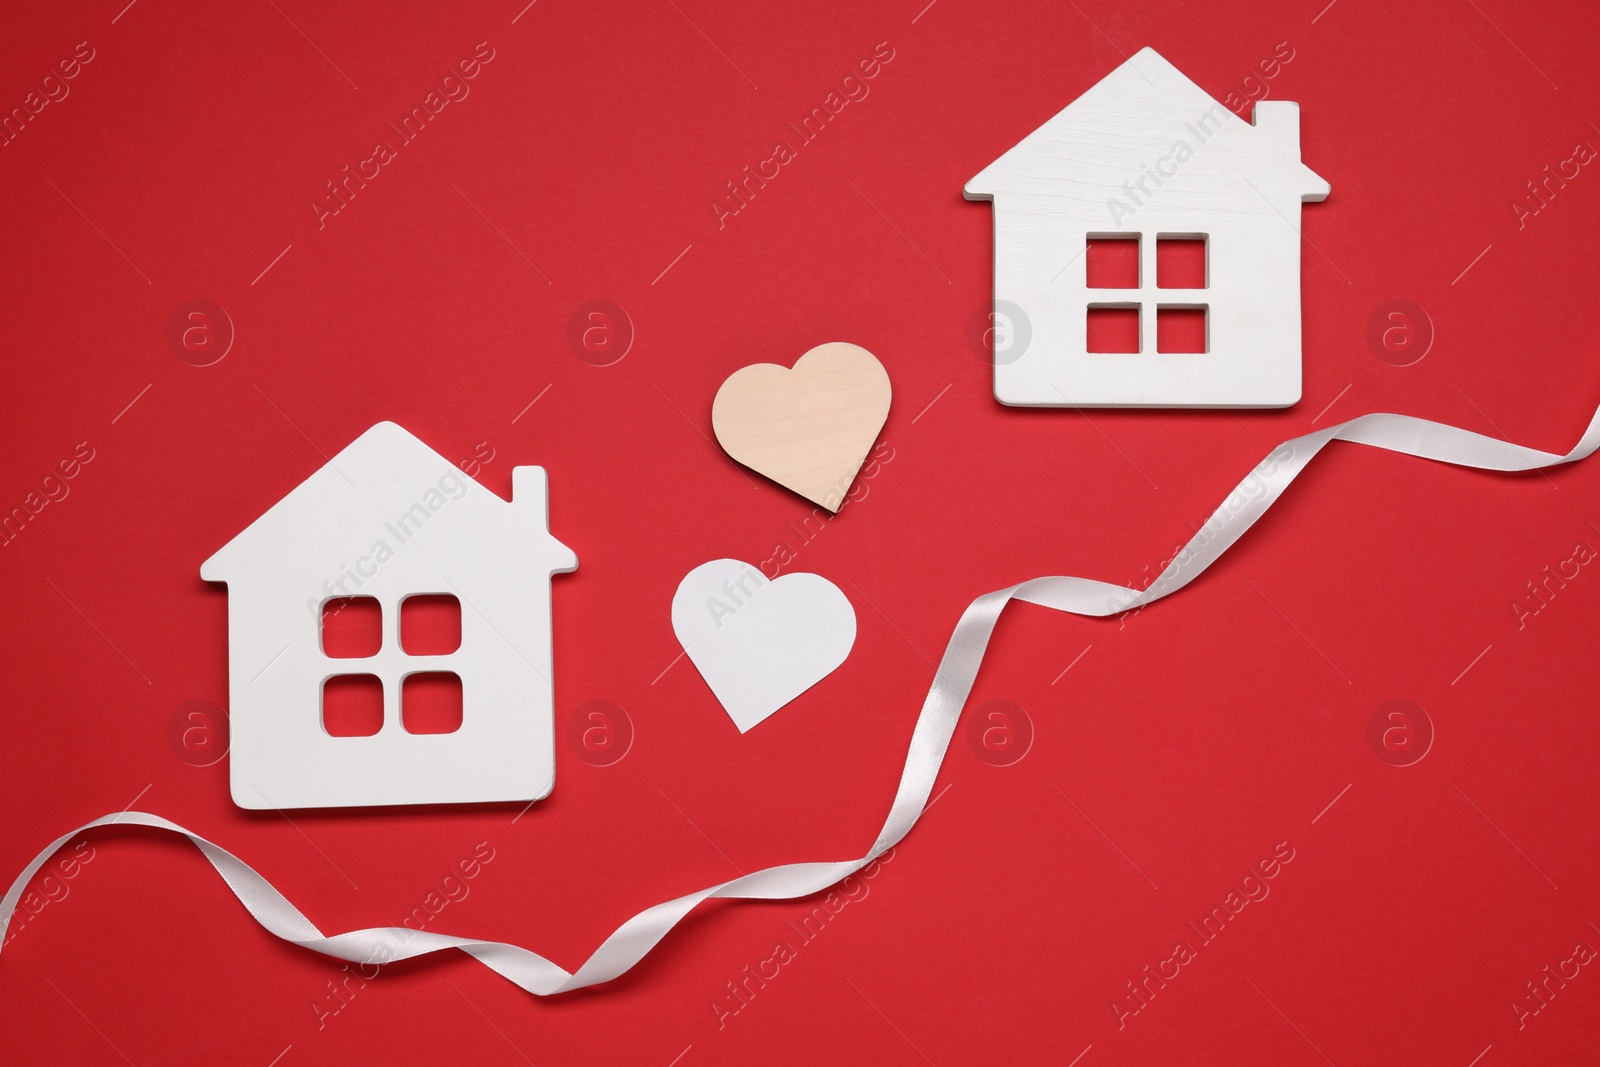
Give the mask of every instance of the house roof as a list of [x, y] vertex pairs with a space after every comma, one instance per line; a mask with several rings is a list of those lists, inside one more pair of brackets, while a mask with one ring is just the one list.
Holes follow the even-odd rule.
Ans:
[[[968, 199], [990, 199], [997, 192], [1034, 192], [1040, 181], [1075, 181], [1102, 188], [1133, 178], [1182, 140], [1196, 155], [1182, 170], [1193, 179], [1246, 176], [1287, 183], [1305, 200], [1320, 200], [1328, 194], [1329, 184], [1300, 161], [1297, 104], [1275, 101], [1258, 103], [1253, 124], [1240, 119], [1149, 46], [1143, 48], [985, 168], [964, 188]], [[1222, 147], [1222, 151], [1199, 152], [1201, 145]]]
[[[286, 537], [306, 541], [306, 530], [324, 529], [331, 540], [341, 526], [390, 517], [404, 511], [444, 481], [450, 492], [452, 514], [491, 514], [513, 506], [470, 477], [398, 424], [386, 421], [375, 424], [258, 517], [201, 565], [201, 578], [210, 581], [226, 581], [255, 558], [283, 553]], [[569, 557], [573, 554], [547, 533], [543, 499], [536, 510], [541, 533], [557, 546], [560, 556]]]

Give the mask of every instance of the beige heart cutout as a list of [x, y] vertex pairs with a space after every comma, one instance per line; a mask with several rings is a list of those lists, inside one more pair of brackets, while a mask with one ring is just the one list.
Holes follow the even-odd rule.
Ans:
[[790, 368], [768, 363], [745, 366], [726, 379], [715, 396], [712, 414], [713, 429], [720, 444], [733, 459], [825, 508], [837, 512], [886, 419], [891, 401], [891, 384], [883, 365], [863, 347], [836, 341], [809, 350]]

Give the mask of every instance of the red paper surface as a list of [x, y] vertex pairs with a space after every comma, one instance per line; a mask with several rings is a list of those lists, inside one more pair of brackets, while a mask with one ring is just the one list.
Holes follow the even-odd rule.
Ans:
[[[0, 878], [65, 829], [132, 804], [211, 835], [257, 868], [327, 932], [395, 923], [425, 907], [428, 929], [524, 943], [573, 968], [620, 922], [647, 905], [770, 863], [860, 856], [879, 829], [934, 662], [962, 608], [977, 594], [1043, 573], [1143, 584], [1259, 459], [1282, 439], [1368, 411], [1405, 412], [1565, 452], [1600, 402], [1593, 273], [1600, 181], [1573, 153], [1600, 147], [1593, 52], [1600, 16], [1582, 3], [1246, 4], [719, 3], [348, 6], [112, 2], [15, 7], [0, 38], [0, 107], [26, 109], [0, 152], [6, 242], [1, 506], [55, 494], [1, 549], [7, 736], [0, 753]], [[1504, 477], [1335, 445], [1224, 561], [1179, 595], [1124, 620], [1090, 621], [1023, 606], [1007, 609], [927, 816], [872, 880], [809, 941], [795, 932], [819, 901], [707, 906], [632, 973], [602, 989], [539, 1001], [459, 954], [394, 966], [367, 981], [262, 932], [188, 844], [142, 831], [92, 833], [8, 940], [0, 966], [0, 1057], [9, 1063], [564, 1063], [1537, 1064], [1587, 1061], [1600, 1030], [1600, 972], [1565, 960], [1600, 943], [1594, 641], [1600, 578], [1576, 560], [1600, 548], [1599, 465]], [[395, 419], [504, 496], [517, 463], [550, 470], [553, 531], [582, 561], [554, 587], [558, 771], [554, 795], [529, 809], [247, 813], [230, 804], [212, 706], [227, 704], [225, 590], [199, 581], [199, 563], [374, 421]], [[1253, 93], [1302, 103], [1304, 159], [1334, 190], [1304, 212], [1305, 400], [1282, 413], [1009, 411], [995, 404], [970, 323], [991, 301], [990, 206], [961, 200], [966, 179], [1145, 44], [1239, 110]], [[707, 437], [714, 388], [735, 368], [836, 339], [864, 344], [888, 366], [896, 396], [882, 439], [892, 453], [837, 518], [804, 532], [807, 504], [729, 462]], [[842, 669], [743, 737], [678, 652], [667, 609], [680, 576], [719, 555], [763, 563], [782, 543], [851, 596], [861, 635]], [[709, 205], [875, 53], [869, 88], [732, 214]], [[1405, 738], [1368, 723], [1391, 700], [1420, 706], [1435, 736], [1420, 763], [1393, 766]], [[476, 76], [408, 143], [393, 130], [477, 50]], [[1276, 872], [1212, 942], [1191, 929], [1264, 861]], [[1031, 722], [1031, 748], [1009, 767], [979, 759], [968, 726], [1020, 728]], [[625, 310], [632, 346], [598, 333], [569, 343], [569, 319], [597, 299]], [[401, 145], [336, 213], [311, 207], [383, 140]], [[1127, 985], [1164, 968], [1181, 940], [1195, 953], [1134, 1015]], [[628, 750], [580, 750], [589, 723], [632, 734]], [[782, 941], [795, 955], [761, 986], [757, 975]], [[43, 82], [80, 51], [73, 79]]]

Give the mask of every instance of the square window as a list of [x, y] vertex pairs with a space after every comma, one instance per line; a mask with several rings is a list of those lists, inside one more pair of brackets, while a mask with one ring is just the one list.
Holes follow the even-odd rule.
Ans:
[[1092, 288], [1138, 289], [1140, 274], [1139, 263], [1140, 241], [1138, 235], [1091, 235], [1086, 238], [1086, 286]]
[[458, 650], [461, 643], [461, 612], [458, 598], [449, 594], [423, 594], [407, 596], [400, 604], [400, 638], [402, 649], [409, 655], [447, 655]]
[[382, 727], [384, 718], [382, 682], [376, 676], [368, 674], [335, 675], [324, 681], [322, 689], [322, 721], [324, 730], [332, 737], [362, 737], [375, 735]]
[[1208, 311], [1206, 307], [1171, 307], [1157, 306], [1157, 351], [1161, 353], [1204, 353], [1208, 351]]
[[412, 734], [447, 734], [459, 730], [463, 721], [463, 690], [459, 676], [451, 672], [422, 672], [405, 676], [402, 687], [402, 722], [405, 730]]
[[1127, 305], [1090, 305], [1087, 310], [1086, 351], [1090, 353], [1140, 353], [1140, 313], [1138, 304]]
[[1207, 288], [1207, 240], [1204, 235], [1190, 236], [1159, 236], [1156, 243], [1156, 257], [1157, 287], [1162, 288], [1195, 289]]
[[324, 603], [319, 628], [323, 653], [329, 657], [342, 658], [362, 658], [376, 655], [382, 646], [382, 614], [378, 599], [366, 596], [333, 598]]

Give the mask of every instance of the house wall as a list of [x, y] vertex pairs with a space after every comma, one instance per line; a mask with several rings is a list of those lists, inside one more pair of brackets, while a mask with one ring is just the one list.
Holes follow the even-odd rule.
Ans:
[[[1264, 179], [1254, 188], [1247, 182], [1214, 180], [1199, 189], [1176, 190], [1129, 213], [1114, 213], [1090, 194], [1041, 197], [1002, 193], [995, 195], [995, 297], [1020, 307], [1028, 319], [1031, 342], [1021, 356], [995, 366], [996, 396], [1005, 403], [1101, 406], [1284, 406], [1298, 400], [1300, 389], [1300, 196], [1275, 190]], [[1084, 249], [1087, 236], [1141, 233], [1142, 289], [1137, 294], [1087, 288]], [[1208, 241], [1208, 288], [1202, 292], [1157, 290], [1154, 241], [1161, 234], [1206, 234]], [[1086, 309], [1090, 303], [1119, 302], [1127, 298], [1142, 303], [1142, 354], [1091, 354], [1086, 351]], [[1155, 353], [1155, 308], [1158, 303], [1207, 304], [1210, 340], [1208, 353]]]
[[[440, 513], [403, 543], [388, 535], [394, 553], [358, 586], [346, 577], [345, 591], [378, 598], [384, 614], [384, 647], [372, 659], [331, 659], [321, 652], [318, 614], [307, 603], [324, 598], [323, 580], [344, 577], [380, 534], [363, 529], [345, 539], [287, 547], [270, 572], [229, 580], [231, 775], [234, 801], [245, 808], [377, 805], [532, 799], [547, 794], [553, 780], [554, 738], [548, 571], [538, 571], [541, 553], [520, 524], [508, 522], [504, 504], [492, 504], [488, 514]], [[448, 592], [461, 600], [462, 649], [449, 657], [405, 657], [398, 642], [398, 604], [405, 595]], [[452, 734], [411, 735], [401, 725], [400, 682], [407, 672], [431, 669], [452, 670], [463, 679], [463, 727]], [[327, 676], [345, 673], [374, 673], [384, 682], [385, 722], [379, 734], [368, 737], [330, 737], [321, 726], [321, 683]]]

